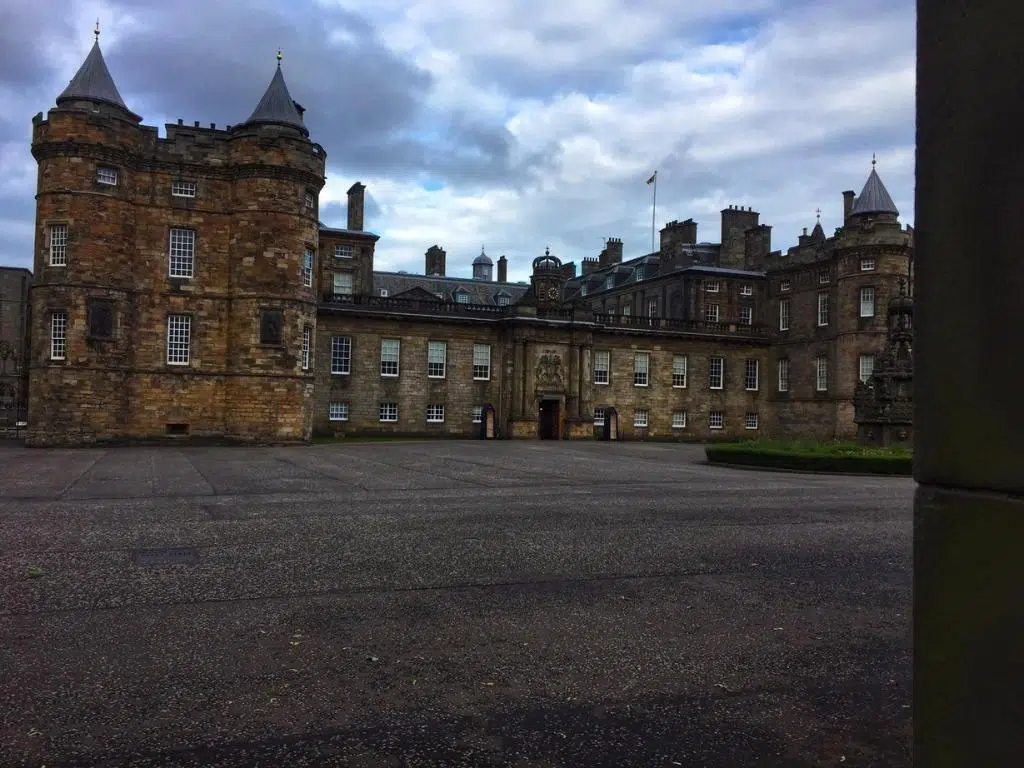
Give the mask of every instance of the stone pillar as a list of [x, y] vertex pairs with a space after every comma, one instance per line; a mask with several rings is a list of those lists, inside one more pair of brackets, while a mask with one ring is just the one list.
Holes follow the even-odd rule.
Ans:
[[521, 346], [521, 357], [522, 363], [520, 371], [521, 378], [519, 412], [523, 418], [535, 416], [532, 412], [527, 410], [528, 390], [528, 385], [531, 365], [529, 360], [530, 354], [529, 344], [527, 340], [523, 340]]
[[591, 372], [592, 360], [592, 345], [589, 343], [581, 345], [581, 354], [580, 358], [581, 362], [579, 374], [580, 412], [580, 417], [592, 418], [592, 376]]
[[580, 414], [579, 401], [579, 392], [580, 348], [574, 339], [570, 345], [569, 356], [568, 387], [569, 406], [569, 410], [567, 415], [571, 418], [578, 418]]
[[523, 343], [517, 339], [513, 338], [513, 354], [514, 364], [512, 376], [512, 387], [511, 418], [515, 419], [523, 417], [522, 408], [523, 368], [524, 366]]
[[931, 767], [1018, 765], [1024, 752], [1024, 711], [1019, 703], [1024, 684], [1024, 442], [1024, 400], [1019, 393], [1024, 371], [1019, 329], [1024, 326], [1024, 263], [1021, 259], [1019, 212], [1024, 209], [1024, 155], [1019, 151], [1024, 87], [1024, 53], [1018, 33], [1024, 24], [1024, 4], [995, 0], [918, 0], [916, 246], [923, 254], [915, 265], [915, 478], [919, 483], [915, 502], [914, 647], [914, 764]]

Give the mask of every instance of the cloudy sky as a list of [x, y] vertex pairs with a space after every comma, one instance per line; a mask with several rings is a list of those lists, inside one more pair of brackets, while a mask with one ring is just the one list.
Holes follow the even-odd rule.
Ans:
[[321, 198], [321, 220], [345, 226], [345, 190], [357, 179], [368, 185], [367, 228], [379, 233], [377, 269], [422, 271], [424, 250], [436, 242], [448, 251], [448, 273], [470, 275], [470, 262], [484, 244], [490, 256], [508, 255], [511, 279], [525, 279], [531, 259], [547, 247], [567, 261], [598, 254], [607, 236], [622, 237], [627, 258], [650, 250], [652, 189], [644, 181], [658, 169], [657, 223], [694, 217], [700, 241], [719, 241], [719, 210], [732, 204], [754, 207], [773, 228], [773, 248], [788, 248], [819, 209], [827, 233], [841, 223], [843, 189], [861, 190], [876, 152], [879, 170], [906, 223], [913, 223], [915, 41], [913, 0], [565, 0], [220, 0], [0, 0], [0, 98], [0, 264], [32, 267], [35, 166], [29, 150], [32, 114], [49, 109], [90, 49], [94, 20], [101, 18], [101, 43], [109, 68], [128, 106], [152, 126], [178, 120], [234, 124], [248, 117], [272, 76], [278, 46], [284, 51], [284, 74], [293, 97], [304, 105], [311, 134], [328, 152], [328, 181]]

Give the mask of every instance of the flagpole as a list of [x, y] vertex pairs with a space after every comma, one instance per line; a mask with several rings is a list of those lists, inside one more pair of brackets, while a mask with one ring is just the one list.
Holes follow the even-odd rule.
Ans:
[[653, 189], [652, 212], [652, 254], [655, 250], [656, 214], [656, 202], [657, 180], [657, 170], [654, 174]]

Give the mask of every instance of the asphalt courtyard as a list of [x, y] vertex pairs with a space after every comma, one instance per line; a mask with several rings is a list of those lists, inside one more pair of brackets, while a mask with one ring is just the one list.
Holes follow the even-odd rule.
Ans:
[[304, 447], [35, 450], [0, 442], [0, 766], [686, 766], [910, 766], [912, 480], [755, 472], [705, 466], [698, 446], [635, 443], [446, 441], [315, 445]]

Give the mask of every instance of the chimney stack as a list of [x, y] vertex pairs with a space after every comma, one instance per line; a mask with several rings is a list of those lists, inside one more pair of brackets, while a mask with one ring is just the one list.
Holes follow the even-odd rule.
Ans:
[[[444, 277], [446, 265], [446, 251], [435, 244], [428, 249], [425, 254], [425, 274], [428, 276], [437, 276]], [[499, 274], [501, 269], [499, 261]]]
[[364, 224], [364, 194], [365, 186], [361, 182], [357, 182], [348, 189], [348, 203], [347, 208], [348, 220], [348, 224], [347, 228], [352, 231], [362, 231]]
[[502, 255], [498, 260], [497, 265], [497, 281], [502, 283], [507, 282], [507, 276], [508, 262], [506, 256]]
[[843, 191], [843, 195], [844, 225], [848, 223], [854, 203], [855, 197], [855, 192], [851, 190]]

